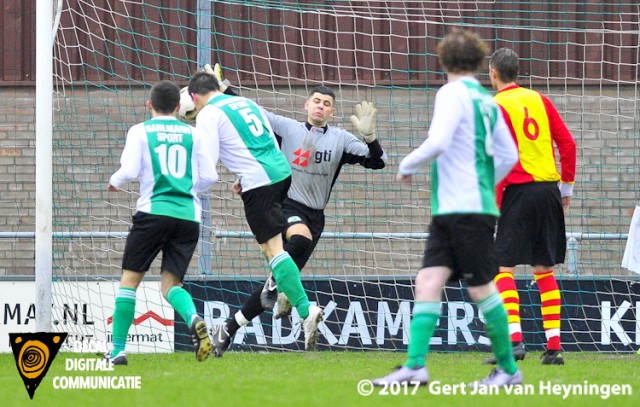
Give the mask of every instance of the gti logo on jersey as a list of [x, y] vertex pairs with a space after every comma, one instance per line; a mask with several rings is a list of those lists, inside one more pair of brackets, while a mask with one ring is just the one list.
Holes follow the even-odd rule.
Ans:
[[[302, 147], [294, 152], [296, 157], [292, 163], [299, 166], [303, 167], [307, 167], [309, 163], [309, 159], [311, 150], [302, 151]], [[330, 161], [332, 152], [331, 150], [326, 150], [322, 151], [316, 151], [314, 154], [314, 161], [317, 165], [324, 161]]]

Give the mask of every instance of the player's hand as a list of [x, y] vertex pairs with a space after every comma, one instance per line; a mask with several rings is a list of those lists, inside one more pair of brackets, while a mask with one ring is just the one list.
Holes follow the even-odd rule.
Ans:
[[376, 125], [375, 119], [376, 119], [377, 110], [373, 103], [365, 101], [355, 106], [355, 114], [350, 117], [353, 126], [364, 138], [365, 142], [370, 143], [376, 139], [375, 131]]
[[563, 210], [565, 215], [569, 213], [568, 212], [570, 206], [571, 196], [564, 196], [566, 197], [562, 197], [562, 202]]
[[216, 63], [212, 68], [210, 64], [205, 64], [204, 71], [213, 76], [216, 80], [220, 89], [220, 92], [224, 93], [230, 84], [229, 80], [223, 80], [221, 67], [219, 63]]
[[559, 180], [558, 185], [560, 191], [561, 199], [562, 204], [564, 213], [567, 214], [569, 209], [571, 199], [573, 192], [574, 184], [570, 183], [565, 183]]
[[412, 178], [412, 175], [404, 175], [400, 173], [397, 173], [396, 177], [396, 181], [402, 183], [410, 183]]
[[242, 194], [242, 187], [239, 179], [233, 183], [231, 188], [233, 193], [240, 195]]
[[108, 190], [112, 192], [117, 192], [119, 189], [116, 187], [110, 184], [109, 183]]
[[190, 94], [189, 95], [188, 87], [183, 87], [180, 92], [180, 103], [179, 114], [181, 118], [188, 122], [194, 122], [198, 113], [198, 110]]

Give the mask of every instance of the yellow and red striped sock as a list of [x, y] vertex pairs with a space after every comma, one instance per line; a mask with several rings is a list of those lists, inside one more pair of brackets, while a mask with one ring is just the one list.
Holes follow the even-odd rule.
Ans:
[[560, 327], [561, 299], [560, 292], [554, 274], [553, 269], [543, 273], [534, 273], [534, 277], [539, 289], [541, 300], [541, 310], [548, 350], [556, 351], [560, 351]]
[[516, 286], [513, 274], [509, 272], [500, 272], [494, 279], [497, 288], [503, 300], [505, 310], [507, 310], [509, 331], [512, 344], [513, 343], [523, 342], [520, 315], [520, 306], [519, 295]]

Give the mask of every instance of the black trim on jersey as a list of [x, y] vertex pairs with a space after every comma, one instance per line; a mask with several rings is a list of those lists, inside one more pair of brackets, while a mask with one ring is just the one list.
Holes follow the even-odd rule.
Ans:
[[371, 157], [378, 158], [382, 157], [384, 153], [384, 152], [379, 142], [376, 137], [376, 139], [370, 143], [366, 143], [369, 148]]
[[325, 208], [330, 198], [330, 196], [333, 190], [333, 188], [338, 177], [344, 164], [344, 155], [347, 155], [345, 154], [347, 153], [343, 154], [343, 158], [337, 168], [332, 181], [328, 196], [326, 201], [325, 202]]
[[238, 94], [233, 91], [229, 85], [226, 90], [223, 93], [227, 95], [236, 96], [238, 96]]
[[307, 122], [305, 122], [305, 125], [308, 131], [311, 131], [312, 128], [322, 129], [324, 134], [325, 133], [326, 133], [328, 129], [328, 125], [326, 125], [322, 127], [313, 126], [313, 125]]
[[347, 164], [359, 164], [364, 167], [370, 169], [376, 170], [385, 168], [385, 162], [381, 158], [384, 152], [378, 140], [377, 139], [372, 142], [367, 144], [370, 153], [368, 157], [349, 153], [344, 153], [342, 157], [340, 165]]

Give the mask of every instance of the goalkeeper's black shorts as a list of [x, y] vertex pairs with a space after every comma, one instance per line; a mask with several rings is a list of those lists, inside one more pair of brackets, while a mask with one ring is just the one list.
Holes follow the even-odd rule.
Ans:
[[288, 198], [283, 202], [282, 209], [283, 215], [287, 223], [287, 227], [297, 224], [305, 224], [311, 232], [313, 244], [314, 248], [320, 238], [325, 226], [325, 218], [324, 211], [316, 209], [310, 208], [303, 204], [294, 200]]

